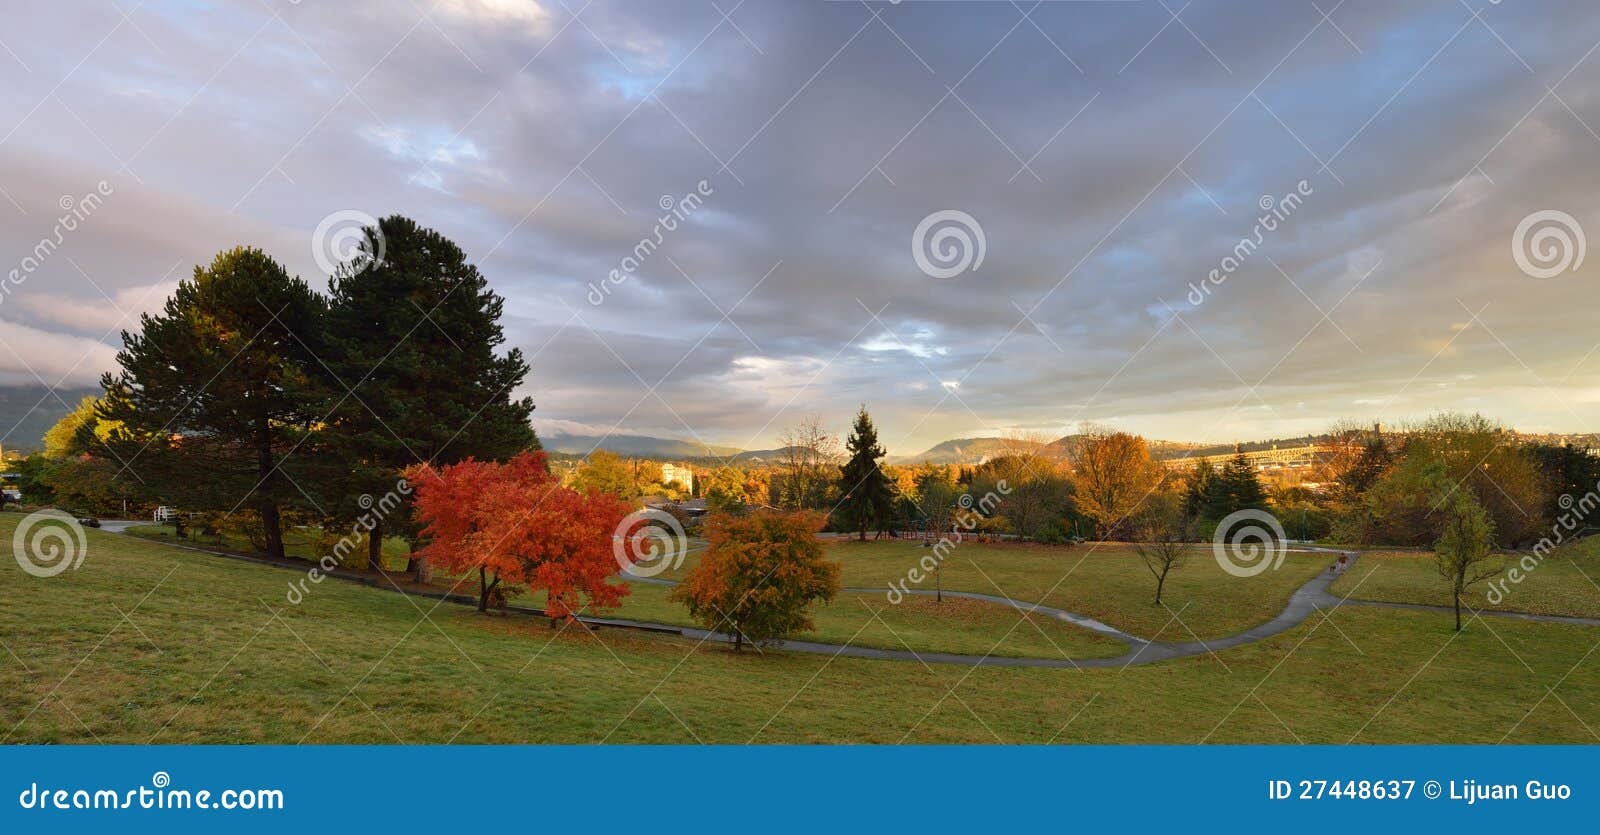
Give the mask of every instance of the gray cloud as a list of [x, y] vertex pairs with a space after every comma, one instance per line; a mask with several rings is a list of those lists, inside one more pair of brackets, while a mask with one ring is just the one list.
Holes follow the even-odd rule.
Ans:
[[[58, 199], [109, 181], [116, 193], [0, 306], [0, 376], [81, 383], [104, 371], [117, 340], [110, 327], [219, 248], [259, 244], [317, 284], [310, 230], [337, 209], [407, 213], [459, 240], [508, 300], [508, 334], [535, 362], [528, 388], [545, 419], [762, 447], [803, 411], [838, 417], [866, 401], [898, 454], [953, 436], [1111, 421], [1157, 436], [1216, 441], [1314, 430], [1341, 416], [1393, 420], [1446, 408], [1481, 409], [1530, 429], [1595, 430], [1600, 370], [1587, 313], [1596, 263], [1547, 281], [1525, 277], [1511, 258], [1511, 232], [1527, 213], [1554, 207], [1600, 230], [1600, 94], [1594, 53], [1600, 26], [1579, 2], [1491, 4], [1477, 21], [1459, 3], [1412, 5], [1346, 0], [1326, 20], [1308, 3], [1193, 3], [1177, 25], [1160, 4], [740, 3], [727, 23], [710, 3], [596, 2], [584, 7], [502, 0], [450, 0], [433, 10], [379, 3], [145, 3], [124, 22], [112, 9], [23, 1], [0, 51], [1, 254], [17, 264], [52, 227]], [[979, 270], [945, 280], [926, 277], [911, 258], [911, 232], [930, 212], [964, 210], [980, 222], [988, 248]], [[1254, 228], [1262, 195], [1283, 196], [1304, 180], [1313, 193], [1197, 307], [1185, 297]], [[656, 228], [662, 195], [682, 197], [703, 180], [713, 192], [597, 306], [585, 297]]]

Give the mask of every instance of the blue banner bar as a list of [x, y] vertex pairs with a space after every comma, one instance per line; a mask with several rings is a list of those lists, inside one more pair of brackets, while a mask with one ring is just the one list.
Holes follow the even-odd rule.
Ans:
[[1352, 827], [1445, 826], [1461, 831], [1572, 825], [1591, 832], [1596, 818], [1596, 747], [852, 747], [31, 747], [0, 748], [0, 832], [153, 831], [374, 831], [355, 827], [396, 827], [395, 831], [523, 826], [550, 832], [893, 831], [970, 832], [1005, 829], [1146, 831], [1213, 821], [1253, 831], [1270, 826], [1297, 832], [1345, 832]]

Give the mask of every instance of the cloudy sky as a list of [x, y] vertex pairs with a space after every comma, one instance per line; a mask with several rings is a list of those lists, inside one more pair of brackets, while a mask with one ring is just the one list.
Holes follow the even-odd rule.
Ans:
[[1600, 431], [1600, 329], [1594, 327], [1600, 255], [1583, 260], [1583, 227], [1600, 233], [1600, 17], [1582, 2], [1326, 0], [1063, 2], [841, 2], [530, 0], [118, 0], [114, 3], [10, 0], [0, 42], [0, 383], [92, 384], [112, 363], [120, 332], [219, 248], [258, 244], [318, 287], [343, 218], [403, 212], [459, 241], [507, 301], [507, 334], [529, 357], [541, 428], [668, 435], [744, 447], [771, 446], [782, 427], [811, 412], [842, 428], [858, 402], [874, 411], [891, 452], [910, 453], [952, 436], [1066, 432], [1087, 419], [1170, 439], [1217, 441], [1315, 432], [1339, 417], [1396, 422], [1442, 409], [1479, 410], [1529, 430]]

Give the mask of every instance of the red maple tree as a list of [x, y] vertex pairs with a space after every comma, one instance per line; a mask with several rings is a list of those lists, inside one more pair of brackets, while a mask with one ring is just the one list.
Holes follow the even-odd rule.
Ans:
[[470, 460], [437, 469], [425, 465], [416, 468], [408, 475], [416, 490], [416, 509], [427, 543], [419, 552], [445, 571], [465, 573], [477, 569], [480, 582], [479, 611], [487, 611], [490, 597], [501, 584], [524, 585], [547, 594], [546, 614], [552, 618], [572, 617], [586, 606], [596, 609], [616, 607], [629, 592], [627, 584], [609, 582], [621, 570], [613, 554], [612, 536], [630, 507], [616, 496], [592, 491], [583, 493], [561, 486], [549, 472], [542, 452], [524, 453], [503, 464]]

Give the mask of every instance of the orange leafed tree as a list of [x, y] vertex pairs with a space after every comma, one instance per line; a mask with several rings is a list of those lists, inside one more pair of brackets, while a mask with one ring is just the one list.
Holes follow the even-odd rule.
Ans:
[[831, 601], [840, 589], [840, 567], [825, 559], [822, 546], [815, 536], [826, 520], [821, 514], [761, 512], [744, 517], [715, 517], [708, 528], [709, 545], [700, 562], [673, 593], [673, 598], [687, 604], [691, 615], [711, 630], [732, 630], [737, 650], [746, 640], [763, 643], [813, 628], [808, 609], [814, 603]]
[[1079, 441], [1072, 463], [1071, 478], [1076, 489], [1075, 498], [1080, 510], [1097, 522], [1102, 536], [1113, 540], [1127, 532], [1132, 517], [1162, 482], [1161, 467], [1152, 460], [1145, 439], [1123, 432], [1089, 431]]
[[613, 553], [612, 536], [629, 509], [626, 503], [614, 496], [594, 491], [583, 493], [561, 486], [548, 470], [543, 453], [524, 453], [503, 464], [470, 460], [436, 470], [427, 466], [414, 468], [408, 475], [416, 490], [416, 509], [427, 544], [418, 552], [444, 571], [465, 573], [477, 570], [480, 582], [479, 611], [486, 611], [491, 596], [500, 585], [524, 585], [547, 594], [547, 614], [552, 618], [573, 616], [586, 606], [597, 609], [616, 607], [629, 592], [627, 584], [610, 580], [621, 571]]

